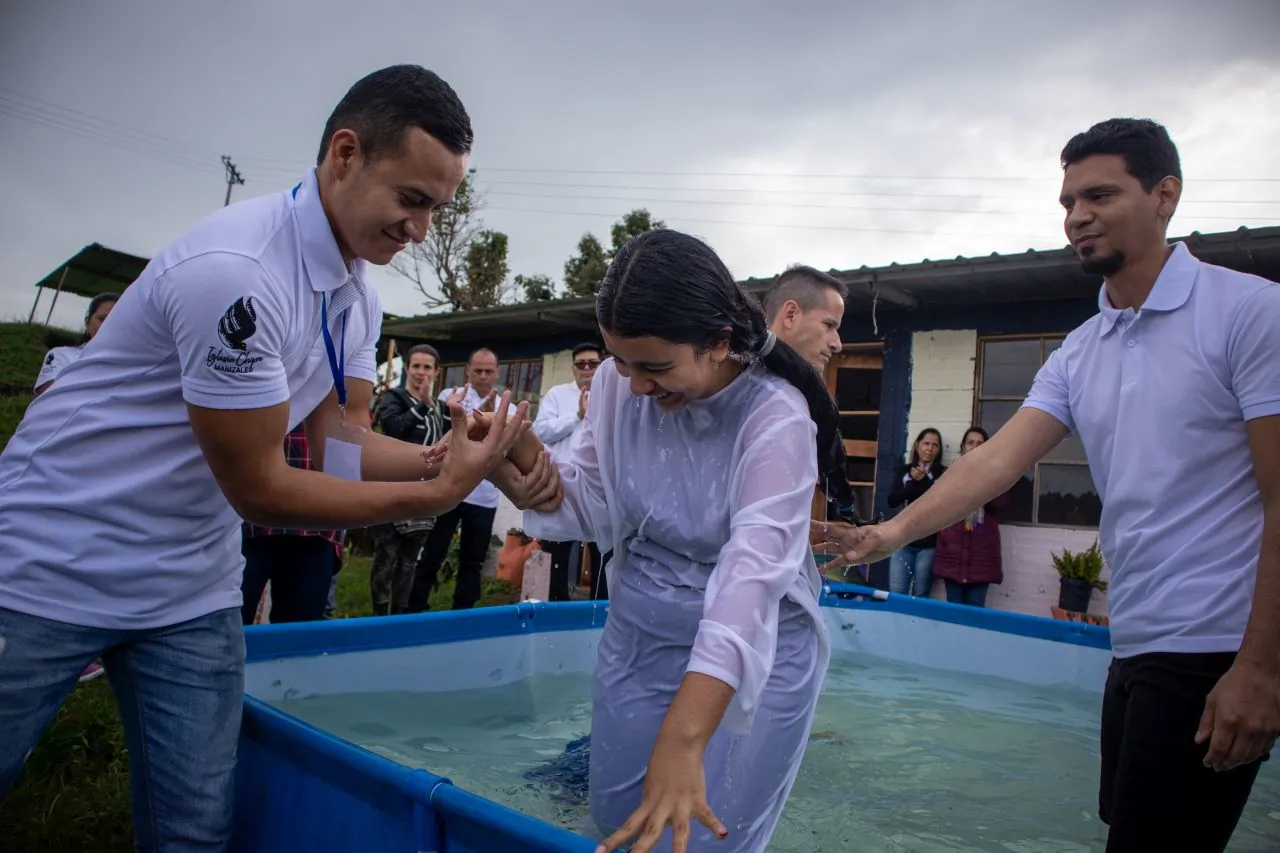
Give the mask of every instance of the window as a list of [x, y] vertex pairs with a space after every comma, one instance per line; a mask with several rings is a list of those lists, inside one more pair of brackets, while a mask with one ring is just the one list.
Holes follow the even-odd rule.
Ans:
[[[512, 403], [526, 400], [530, 402], [530, 417], [535, 416], [540, 394], [543, 364], [541, 358], [534, 359], [499, 362], [498, 386], [501, 391], [509, 389], [513, 392]], [[437, 383], [436, 395], [446, 389], [458, 387], [465, 383], [465, 363], [444, 364]]]
[[[1101, 503], [1091, 479], [1083, 446], [1077, 437], [1071, 436], [1051, 451], [1016, 483], [1011, 491], [1011, 504], [1000, 519], [1009, 523], [1088, 528], [1099, 525]], [[983, 339], [980, 343], [975, 422], [993, 434], [1009, 420], [1021, 405], [1043, 363], [1062, 343], [1062, 336]]]

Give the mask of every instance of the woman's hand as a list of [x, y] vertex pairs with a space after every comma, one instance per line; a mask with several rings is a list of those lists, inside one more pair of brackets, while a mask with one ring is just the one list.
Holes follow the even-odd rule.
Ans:
[[696, 819], [722, 839], [727, 837], [728, 831], [712, 811], [706, 800], [705, 776], [702, 758], [704, 746], [699, 743], [666, 736], [660, 732], [647, 769], [641, 804], [622, 826], [597, 847], [596, 853], [612, 853], [634, 838], [636, 843], [630, 849], [631, 853], [651, 853], [669, 823], [673, 829], [672, 853], [686, 853], [691, 829], [691, 821]]

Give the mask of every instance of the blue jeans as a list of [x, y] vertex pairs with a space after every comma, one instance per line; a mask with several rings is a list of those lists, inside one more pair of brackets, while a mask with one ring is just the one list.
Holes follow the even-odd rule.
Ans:
[[981, 608], [985, 605], [989, 584], [984, 583], [968, 584], [962, 584], [949, 579], [944, 579], [946, 590], [947, 601], [951, 603], [967, 605]]
[[24, 762], [87, 665], [101, 657], [117, 700], [130, 756], [132, 813], [139, 853], [189, 853], [226, 850], [233, 828], [233, 775], [243, 699], [244, 641], [239, 609], [227, 609], [177, 625], [157, 629], [128, 631], [80, 627], [0, 608], [0, 778], [0, 800], [13, 788]]
[[893, 554], [890, 563], [890, 592], [896, 594], [907, 594], [917, 597], [928, 597], [932, 587], [933, 577], [932, 573], [935, 551], [934, 547], [924, 548], [906, 546]]

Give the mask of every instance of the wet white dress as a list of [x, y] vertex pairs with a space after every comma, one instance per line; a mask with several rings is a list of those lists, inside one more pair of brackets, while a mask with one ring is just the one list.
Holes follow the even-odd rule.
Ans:
[[[553, 514], [525, 513], [526, 533], [553, 541], [588, 539], [614, 554], [607, 568], [611, 610], [602, 636], [594, 675], [589, 797], [592, 817], [602, 831], [613, 832], [640, 804], [644, 776], [656, 735], [686, 671], [708, 674], [735, 687], [735, 696], [704, 757], [708, 802], [730, 831], [724, 842], [696, 823], [689, 848], [696, 853], [754, 853], [765, 849], [799, 769], [830, 652], [829, 638], [818, 610], [820, 580], [808, 542], [808, 522], [817, 474], [814, 425], [803, 397], [792, 385], [758, 367], [748, 369], [719, 394], [664, 414], [650, 398], [636, 397], [608, 359], [594, 377], [587, 416], [572, 455], [559, 463], [566, 499]], [[669, 827], [658, 850], [670, 850]]]

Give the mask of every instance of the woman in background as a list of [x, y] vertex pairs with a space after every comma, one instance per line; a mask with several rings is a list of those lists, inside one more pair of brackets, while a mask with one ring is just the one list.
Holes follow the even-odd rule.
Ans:
[[[938, 532], [934, 564], [934, 575], [944, 580], [948, 602], [979, 607], [985, 606], [989, 585], [1003, 583], [1001, 545], [997, 514], [1008, 506], [1010, 495], [1006, 492], [957, 523]], [[984, 428], [975, 426], [966, 431], [960, 451], [962, 455], [981, 445], [989, 438]]]
[[[893, 487], [887, 499], [889, 508], [905, 507], [922, 496], [945, 471], [942, 461], [942, 440], [940, 432], [934, 428], [925, 428], [918, 435], [913, 445], [909, 462], [896, 470]], [[894, 554], [890, 563], [890, 593], [929, 598], [933, 581], [933, 565], [935, 556], [936, 534], [931, 534], [907, 545]]]
[[80, 343], [74, 346], [54, 347], [47, 352], [35, 383], [35, 394], [38, 395], [47, 390], [58, 376], [67, 366], [80, 358], [87, 343], [95, 336], [119, 298], [117, 293], [104, 293], [96, 296], [91, 300], [85, 318], [85, 328]]

